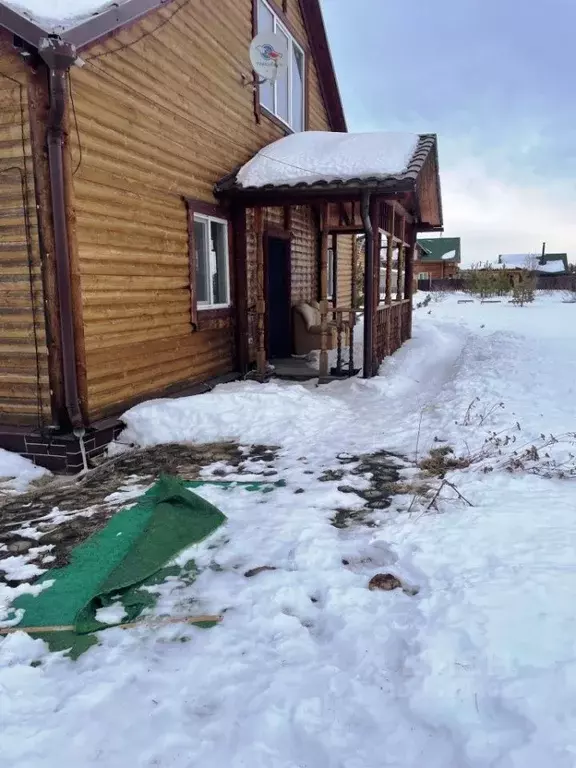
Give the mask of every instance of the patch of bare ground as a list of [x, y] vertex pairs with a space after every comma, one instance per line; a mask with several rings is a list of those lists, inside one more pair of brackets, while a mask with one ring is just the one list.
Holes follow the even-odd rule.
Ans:
[[[198, 480], [206, 468], [211, 467], [215, 476], [240, 475], [261, 475], [272, 479], [277, 472], [272, 468], [278, 451], [275, 447], [259, 445], [244, 447], [232, 442], [207, 444], [171, 444], [127, 452], [110, 459], [81, 477], [58, 476], [42, 478], [30, 491], [0, 501], [0, 557], [24, 554], [33, 547], [51, 546], [49, 551], [44, 550], [34, 559], [27, 560], [41, 567], [61, 567], [67, 564], [72, 549], [105, 526], [107, 522], [118, 510], [147, 489], [163, 474], [178, 476], [184, 480]], [[0, 569], [0, 581], [4, 573]]]

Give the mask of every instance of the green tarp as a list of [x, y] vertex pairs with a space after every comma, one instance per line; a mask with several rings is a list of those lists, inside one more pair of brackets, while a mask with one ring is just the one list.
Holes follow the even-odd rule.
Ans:
[[[226, 518], [217, 508], [191, 491], [180, 481], [171, 477], [162, 477], [135, 505], [114, 515], [103, 529], [73, 550], [69, 566], [47, 572], [37, 583], [54, 580], [54, 584], [36, 596], [22, 595], [12, 604], [14, 609], [24, 609], [24, 616], [19, 626], [23, 628], [59, 625], [73, 625], [76, 631], [39, 634], [33, 635], [46, 640], [53, 651], [72, 647], [71, 655], [76, 656], [96, 641], [90, 633], [109, 626], [96, 621], [96, 610], [119, 600], [123, 603], [126, 613], [123, 621], [132, 621], [154, 598], [141, 586], [163, 580], [168, 573], [161, 571], [176, 555], [193, 544], [201, 541], [217, 529]], [[183, 577], [190, 581], [194, 579], [195, 567], [191, 562], [183, 571]]]

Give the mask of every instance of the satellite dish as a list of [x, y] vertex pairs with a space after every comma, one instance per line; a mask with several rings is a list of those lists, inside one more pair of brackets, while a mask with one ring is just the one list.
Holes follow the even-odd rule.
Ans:
[[250, 58], [253, 69], [260, 78], [274, 82], [281, 71], [287, 68], [288, 64], [288, 47], [287, 40], [283, 35], [265, 32], [257, 35], [252, 41], [250, 47]]

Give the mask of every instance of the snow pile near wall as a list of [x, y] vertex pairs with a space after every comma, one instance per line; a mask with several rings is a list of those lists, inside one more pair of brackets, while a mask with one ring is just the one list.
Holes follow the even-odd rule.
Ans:
[[295, 185], [301, 183], [312, 184], [318, 182], [348, 181], [352, 179], [383, 178], [404, 173], [417, 147], [419, 136], [408, 133], [347, 133], [308, 131], [287, 136], [262, 149], [238, 171], [237, 182], [244, 187], [262, 187], [268, 185]]
[[18, 454], [0, 448], [0, 488], [7, 488], [17, 490], [25, 490], [29, 482], [46, 474], [49, 474], [47, 470], [33, 464], [30, 460], [23, 457]]

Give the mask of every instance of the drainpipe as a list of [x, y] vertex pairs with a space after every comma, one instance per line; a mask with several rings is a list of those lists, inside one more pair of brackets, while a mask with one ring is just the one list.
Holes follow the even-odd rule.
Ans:
[[67, 226], [63, 151], [64, 153], [64, 120], [66, 100], [66, 79], [69, 68], [78, 59], [74, 46], [57, 38], [48, 37], [40, 39], [39, 54], [49, 68], [49, 87], [50, 103], [47, 130], [47, 144], [56, 265], [56, 276], [60, 323], [60, 337], [62, 356], [64, 399], [68, 419], [72, 427], [82, 427], [84, 423], [79, 402], [74, 331], [69, 247]]
[[370, 213], [370, 204], [371, 196], [369, 192], [362, 192], [361, 215], [365, 233], [365, 264], [364, 287], [364, 334], [363, 365], [363, 378], [370, 378], [373, 374], [373, 361], [372, 356], [373, 336], [374, 291], [373, 286], [374, 264], [374, 250], [373, 245], [374, 235]]

